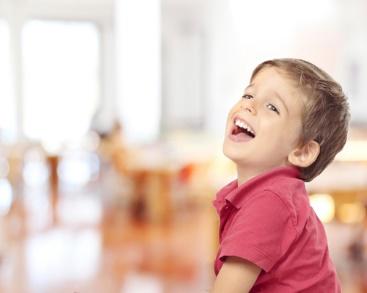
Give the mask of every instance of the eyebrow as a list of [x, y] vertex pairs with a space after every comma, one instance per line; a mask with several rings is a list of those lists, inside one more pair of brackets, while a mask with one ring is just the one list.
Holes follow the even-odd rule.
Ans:
[[[277, 100], [279, 100], [282, 104], [285, 109], [286, 109], [287, 113], [289, 113], [289, 110], [286, 104], [280, 94], [274, 90], [272, 90], [272, 92]], [[254, 84], [252, 82], [251, 84], [247, 86], [245, 90], [247, 90], [253, 87]]]

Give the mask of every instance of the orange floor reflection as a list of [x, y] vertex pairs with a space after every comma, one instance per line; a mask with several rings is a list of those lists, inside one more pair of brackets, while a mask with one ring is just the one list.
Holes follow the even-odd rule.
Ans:
[[211, 222], [211, 206], [192, 205], [190, 209], [181, 207], [169, 223], [149, 223], [133, 221], [126, 207], [104, 202], [98, 193], [88, 192], [80, 194], [61, 194], [54, 211], [46, 194], [39, 193], [28, 194], [15, 202], [11, 211], [4, 219], [6, 245], [3, 250], [0, 268], [0, 292], [159, 292], [207, 292], [212, 281], [212, 270], [211, 265], [213, 249]]
[[[8, 293], [33, 292], [87, 292], [152, 293], [209, 292], [213, 279], [212, 263], [216, 248], [216, 217], [209, 198], [184, 201], [178, 206], [174, 206], [173, 217], [167, 222], [132, 219], [134, 214], [123, 200], [107, 196], [106, 191], [98, 181], [83, 190], [63, 189], [59, 192], [57, 202], [50, 195], [50, 190], [46, 187], [39, 189], [25, 189], [23, 196], [17, 196], [9, 213], [0, 218], [0, 292]], [[344, 293], [366, 293], [366, 274], [363, 269], [348, 261], [348, 246], [353, 236], [351, 226], [334, 223], [326, 225], [331, 253], [342, 281]]]

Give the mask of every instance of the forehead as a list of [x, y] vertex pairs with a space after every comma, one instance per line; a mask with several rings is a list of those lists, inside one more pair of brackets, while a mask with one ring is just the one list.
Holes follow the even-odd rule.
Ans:
[[259, 87], [271, 89], [275, 89], [287, 91], [298, 91], [295, 81], [289, 76], [287, 72], [282, 69], [272, 66], [265, 66], [256, 73], [251, 79], [251, 84]]

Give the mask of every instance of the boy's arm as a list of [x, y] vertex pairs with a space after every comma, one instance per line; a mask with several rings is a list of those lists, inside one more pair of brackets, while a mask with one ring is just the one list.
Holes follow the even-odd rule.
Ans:
[[252, 263], [240, 258], [236, 257], [227, 257], [215, 281], [214, 286], [212, 293], [245, 293], [249, 292], [256, 280], [261, 271], [259, 267]]

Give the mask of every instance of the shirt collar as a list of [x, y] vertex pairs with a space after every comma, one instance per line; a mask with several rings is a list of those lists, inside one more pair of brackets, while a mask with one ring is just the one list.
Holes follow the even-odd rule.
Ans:
[[237, 179], [232, 181], [221, 189], [217, 194], [216, 198], [213, 203], [218, 212], [222, 208], [225, 202], [229, 202], [238, 209], [242, 206], [244, 195], [248, 196], [254, 192], [264, 189], [270, 186], [280, 179], [281, 177], [286, 178], [299, 178], [300, 173], [297, 167], [291, 166], [282, 166], [270, 170], [260, 174], [239, 185]]

